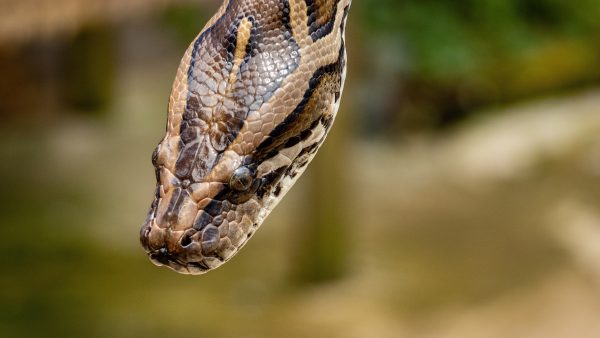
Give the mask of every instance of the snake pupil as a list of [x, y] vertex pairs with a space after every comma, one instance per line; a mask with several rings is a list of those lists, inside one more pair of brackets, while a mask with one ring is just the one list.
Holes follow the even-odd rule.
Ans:
[[234, 171], [230, 179], [230, 185], [233, 189], [241, 192], [248, 190], [252, 186], [253, 180], [253, 176], [251, 170], [245, 166], [241, 166]]

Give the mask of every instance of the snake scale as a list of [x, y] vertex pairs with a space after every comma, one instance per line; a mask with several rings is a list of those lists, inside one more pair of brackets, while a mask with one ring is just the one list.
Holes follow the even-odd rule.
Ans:
[[344, 32], [351, 0], [226, 0], [190, 45], [180, 63], [169, 100], [166, 134], [157, 147], [152, 158], [156, 173], [157, 185], [153, 202], [140, 234], [141, 242], [153, 263], [186, 274], [202, 274], [224, 264], [249, 240], [264, 220], [299, 177], [324, 141], [337, 113], [346, 73], [346, 58]]

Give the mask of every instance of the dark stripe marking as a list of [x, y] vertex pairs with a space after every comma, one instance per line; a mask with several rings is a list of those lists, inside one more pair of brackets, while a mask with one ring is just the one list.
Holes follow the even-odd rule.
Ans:
[[212, 32], [215, 27], [220, 24], [222, 20], [226, 17], [231, 10], [234, 0], [230, 0], [225, 10], [221, 16], [216, 20], [214, 24], [203, 31], [194, 43], [194, 46], [192, 52], [190, 63], [188, 70], [188, 85], [193, 77], [193, 71], [195, 67], [196, 61], [198, 58], [198, 54], [200, 45], [204, 40], [208, 34]]
[[[341, 74], [345, 65], [344, 51], [345, 47], [343, 43], [342, 44], [339, 53], [338, 60], [334, 63], [319, 68], [313, 75], [309, 82], [309, 87], [306, 91], [301, 101], [293, 111], [279, 124], [274, 128], [266, 139], [257, 147], [256, 151], [259, 155], [258, 158], [263, 158], [260, 154], [268, 150], [277, 139], [288, 130], [289, 126], [293, 125], [305, 110], [306, 105], [308, 104], [315, 90], [319, 87], [323, 75], [337, 73]], [[335, 96], [339, 98], [339, 93]]]
[[261, 179], [261, 183], [260, 187], [256, 193], [260, 199], [264, 198], [265, 194], [271, 191], [276, 182], [279, 182], [282, 176], [288, 168], [284, 166], [273, 171], [266, 175]]
[[331, 16], [328, 18], [327, 22], [319, 26], [317, 21], [318, 10], [318, 6], [314, 0], [306, 0], [309, 31], [309, 33], [314, 43], [315, 42], [324, 37], [330, 34], [333, 30], [336, 17], [337, 9], [339, 5], [339, 0], [335, 1], [333, 8], [331, 11]]
[[346, 23], [349, 12], [350, 6], [348, 5], [344, 8], [344, 12], [342, 20], [340, 26], [341, 34], [344, 34]]

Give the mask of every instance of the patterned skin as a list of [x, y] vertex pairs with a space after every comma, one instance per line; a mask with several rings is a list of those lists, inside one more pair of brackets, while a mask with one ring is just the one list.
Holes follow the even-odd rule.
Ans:
[[167, 266], [180, 273], [201, 274], [219, 266], [228, 260], [244, 245], [302, 173], [323, 142], [336, 115], [345, 78], [346, 62], [344, 31], [351, 0], [226, 0], [185, 53], [175, 79], [169, 104], [166, 134], [153, 154], [153, 163], [156, 169], [157, 185], [154, 201], [141, 231], [141, 242], [154, 264]]

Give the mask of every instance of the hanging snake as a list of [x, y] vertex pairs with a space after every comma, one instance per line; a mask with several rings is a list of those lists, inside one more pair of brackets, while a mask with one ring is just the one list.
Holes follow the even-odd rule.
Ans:
[[222, 265], [241, 249], [303, 172], [322, 144], [332, 125], [339, 106], [346, 73], [346, 58], [344, 32], [351, 0], [226, 0], [187, 49], [177, 72], [169, 102], [166, 134], [153, 153], [152, 159], [156, 174], [157, 185], [153, 202], [140, 234], [141, 242], [153, 263], [186, 274], [202, 274]]

